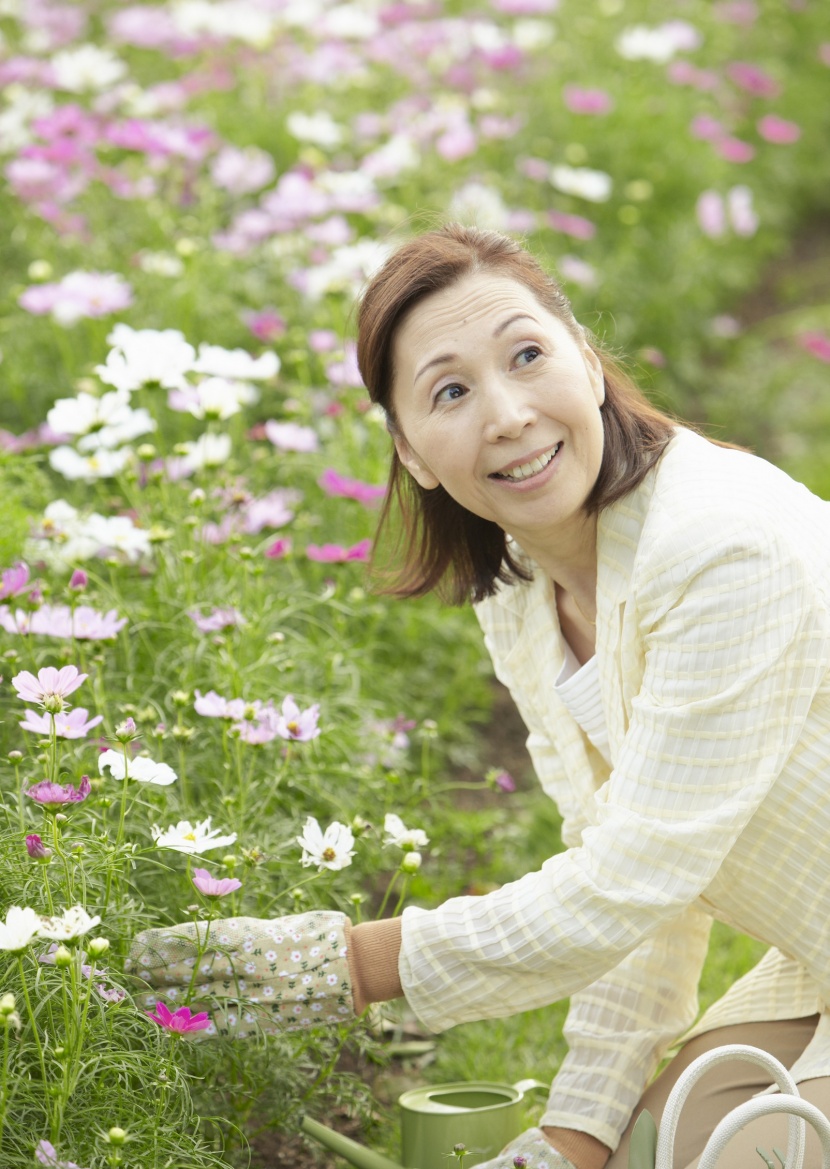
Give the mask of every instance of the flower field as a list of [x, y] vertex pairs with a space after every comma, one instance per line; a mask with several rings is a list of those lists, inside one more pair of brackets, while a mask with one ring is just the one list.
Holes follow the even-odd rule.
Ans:
[[[450, 217], [517, 234], [559, 274], [580, 320], [635, 361], [635, 373], [661, 403], [771, 457], [824, 495], [830, 493], [830, 308], [827, 278], [813, 274], [753, 324], [735, 309], [805, 225], [825, 242], [830, 182], [830, 15], [823, 0], [178, 0], [148, 5], [88, 0], [0, 0], [0, 209], [4, 226], [0, 272], [0, 797], [0, 1167], [195, 1169], [262, 1165], [258, 1142], [293, 1137], [301, 1114], [371, 1116], [375, 1110], [358, 1067], [387, 1059], [377, 1028], [347, 1021], [264, 1029], [241, 987], [237, 1011], [214, 1016], [192, 982], [149, 1000], [127, 960], [132, 937], [146, 927], [339, 909], [358, 921], [510, 878], [559, 848], [555, 816], [503, 773], [486, 771], [476, 740], [491, 703], [490, 673], [471, 612], [382, 599], [366, 574], [390, 448], [383, 423], [362, 391], [353, 345], [354, 297], [398, 239]], [[525, 1075], [548, 1043], [523, 1058], [510, 1023], [490, 1029]], [[488, 800], [461, 808], [452, 798], [462, 766]]]

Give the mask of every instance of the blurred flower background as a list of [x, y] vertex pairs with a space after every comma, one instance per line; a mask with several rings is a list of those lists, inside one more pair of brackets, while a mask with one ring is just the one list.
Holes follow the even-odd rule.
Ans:
[[[508, 705], [493, 684], [472, 613], [378, 599], [365, 574], [388, 461], [388, 436], [359, 381], [353, 335], [355, 296], [390, 250], [408, 234], [453, 218], [516, 234], [561, 278], [580, 320], [618, 353], [657, 402], [716, 435], [748, 445], [830, 496], [830, 102], [830, 13], [823, 0], [178, 0], [142, 5], [93, 0], [0, 0], [0, 209], [4, 226], [0, 272], [0, 793], [4, 818], [0, 850], [0, 1162], [11, 1169], [28, 1165], [233, 1167], [311, 1164], [316, 1154], [295, 1136], [303, 1109], [396, 1152], [391, 1108], [397, 1091], [425, 1078], [550, 1076], [561, 1053], [562, 1005], [430, 1040], [397, 1008], [360, 1024], [251, 1040], [181, 1038], [214, 1027], [185, 1005], [160, 1003], [149, 1017], [132, 998], [141, 986], [123, 967], [138, 928], [240, 914], [269, 918], [320, 907], [365, 917], [510, 880], [560, 847], [556, 812], [534, 788]], [[704, 1001], [758, 956], [754, 942], [720, 933], [707, 971]]]

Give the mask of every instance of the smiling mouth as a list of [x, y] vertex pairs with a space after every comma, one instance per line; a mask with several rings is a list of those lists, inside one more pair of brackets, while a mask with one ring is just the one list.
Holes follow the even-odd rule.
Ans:
[[517, 482], [525, 480], [534, 476], [544, 469], [560, 451], [563, 444], [560, 440], [550, 451], [514, 468], [509, 471], [492, 473], [489, 477], [501, 480]]

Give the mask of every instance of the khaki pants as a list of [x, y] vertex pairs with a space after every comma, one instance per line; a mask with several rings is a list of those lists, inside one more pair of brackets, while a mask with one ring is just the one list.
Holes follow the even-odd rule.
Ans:
[[[680, 1075], [693, 1060], [705, 1052], [726, 1044], [747, 1044], [766, 1050], [789, 1069], [812, 1038], [819, 1016], [814, 1016], [793, 1020], [744, 1024], [719, 1028], [695, 1037], [682, 1047], [677, 1055], [646, 1090], [616, 1151], [607, 1163], [606, 1169], [627, 1169], [630, 1131], [640, 1111], [648, 1108], [658, 1124], [668, 1095]], [[708, 1071], [693, 1089], [681, 1113], [675, 1145], [674, 1169], [694, 1169], [709, 1137], [717, 1124], [726, 1114], [771, 1084], [767, 1073], [747, 1062], [735, 1060], [718, 1065]], [[734, 1138], [722, 1156], [718, 1169], [764, 1169], [764, 1163], [755, 1150], [760, 1146], [777, 1166], [773, 1147], [785, 1152], [787, 1144], [787, 1116], [771, 1115], [752, 1122]], [[806, 1081], [799, 1085], [800, 1094], [830, 1117], [830, 1076]], [[805, 1169], [821, 1169], [821, 1150], [815, 1131], [808, 1124]]]

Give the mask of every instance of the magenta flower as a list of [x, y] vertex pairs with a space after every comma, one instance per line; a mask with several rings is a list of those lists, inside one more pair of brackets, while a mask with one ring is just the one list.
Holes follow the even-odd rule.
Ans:
[[48, 860], [53, 851], [44, 845], [41, 837], [37, 834], [30, 834], [26, 836], [26, 847], [29, 858], [37, 860]]
[[817, 331], [809, 331], [800, 335], [798, 339], [800, 345], [808, 352], [822, 361], [830, 363], [830, 336], [824, 333]]
[[289, 537], [277, 539], [265, 549], [264, 554], [268, 559], [280, 559], [289, 554], [292, 548], [292, 542]]
[[73, 590], [79, 592], [85, 589], [88, 583], [88, 577], [86, 572], [81, 569], [75, 569], [71, 576], [68, 587]]
[[199, 892], [208, 897], [221, 897], [236, 891], [242, 887], [242, 882], [235, 878], [214, 878], [207, 869], [197, 868], [193, 870], [192, 882]]
[[312, 544], [306, 545], [306, 555], [310, 560], [322, 563], [333, 563], [353, 561], [368, 561], [370, 555], [372, 543], [371, 539], [365, 539], [350, 547], [346, 547], [336, 544], [329, 543], [321, 545]]
[[243, 314], [243, 321], [254, 336], [265, 344], [269, 344], [281, 337], [286, 331], [286, 323], [283, 317], [274, 309], [267, 308], [256, 312], [247, 312]]
[[81, 1169], [76, 1163], [59, 1159], [57, 1152], [53, 1145], [47, 1140], [43, 1138], [38, 1144], [35, 1150], [35, 1155], [38, 1162], [52, 1169]]
[[57, 713], [63, 710], [65, 698], [82, 684], [89, 675], [80, 673], [75, 665], [66, 665], [59, 670], [54, 667], [44, 667], [38, 671], [37, 677], [27, 671], [22, 671], [12, 679], [12, 685], [23, 702], [36, 702], [52, 713]]
[[210, 614], [204, 616], [199, 610], [188, 611], [188, 615], [201, 632], [215, 632], [228, 627], [239, 627], [245, 625], [246, 621], [240, 612], [234, 608], [222, 608], [214, 607]]
[[184, 1034], [204, 1030], [211, 1025], [209, 1016], [206, 1012], [192, 1013], [189, 1007], [181, 1007], [172, 1013], [164, 1003], [158, 1001], [154, 1012], [144, 1011], [147, 1016], [167, 1031], [176, 1034]]
[[51, 735], [53, 717], [56, 736], [66, 739], [77, 739], [86, 737], [89, 731], [103, 721], [103, 716], [96, 716], [89, 720], [87, 708], [74, 708], [74, 709], [57, 713], [53, 716], [48, 713], [40, 714], [27, 709], [25, 719], [19, 723], [20, 727], [28, 732], [46, 737]]
[[29, 568], [24, 562], [19, 562], [12, 567], [2, 571], [0, 578], [0, 600], [15, 596], [24, 591], [29, 579]]
[[509, 772], [502, 770], [497, 772], [493, 777], [493, 782], [496, 788], [506, 793], [511, 793], [516, 791], [516, 785], [515, 781]]
[[569, 85], [564, 88], [564, 101], [567, 108], [574, 113], [586, 115], [603, 115], [608, 113], [612, 110], [614, 105], [613, 100], [608, 93], [600, 89], [586, 89]]
[[792, 144], [801, 137], [801, 129], [797, 124], [771, 114], [763, 117], [757, 122], [757, 130], [761, 137], [772, 144]]
[[346, 477], [341, 475], [332, 468], [326, 468], [318, 480], [318, 484], [328, 496], [332, 496], [352, 499], [366, 506], [371, 506], [386, 494], [385, 486], [369, 484], [359, 480]]
[[99, 983], [95, 985], [95, 989], [101, 998], [108, 1003], [115, 1004], [121, 1003], [126, 997], [126, 991], [119, 987], [108, 988], [105, 984]]
[[285, 739], [299, 741], [308, 741], [319, 736], [320, 732], [318, 727], [319, 709], [319, 704], [315, 704], [305, 710], [301, 711], [291, 695], [287, 695], [283, 702], [280, 715], [277, 720], [276, 729], [278, 735]]
[[726, 134], [725, 128], [719, 120], [707, 114], [699, 114], [693, 120], [690, 127], [690, 131], [694, 137], [704, 140], [716, 140]]
[[70, 803], [83, 802], [91, 792], [91, 784], [88, 776], [83, 776], [77, 789], [71, 784], [62, 785], [45, 780], [25, 789], [25, 794], [42, 806], [50, 809], [54, 809]]
[[778, 96], [780, 88], [776, 80], [759, 67], [749, 63], [736, 61], [731, 63], [727, 68], [726, 72], [731, 81], [737, 86], [753, 96], [769, 98]]

